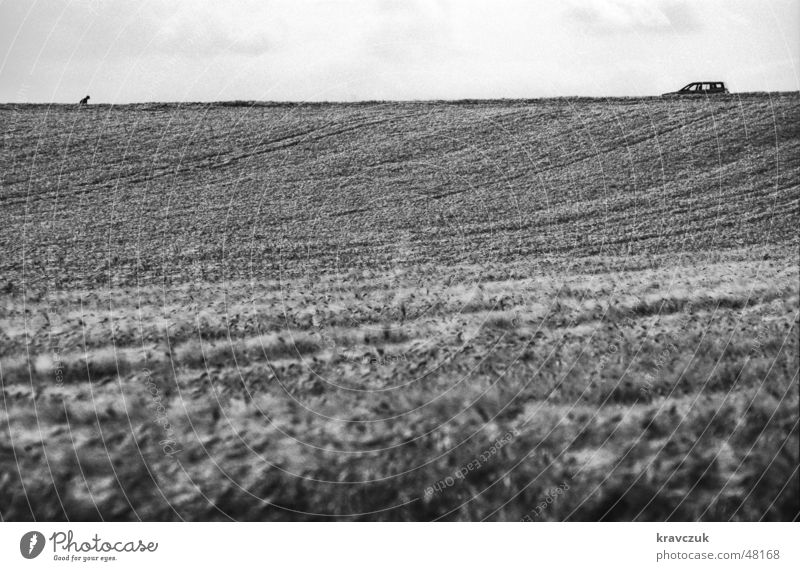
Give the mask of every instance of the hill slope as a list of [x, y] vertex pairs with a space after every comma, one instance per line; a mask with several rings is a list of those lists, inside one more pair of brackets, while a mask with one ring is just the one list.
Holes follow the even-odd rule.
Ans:
[[634, 253], [669, 253], [779, 243], [792, 239], [798, 212], [800, 157], [800, 96], [788, 94], [713, 100], [548, 100], [524, 102], [339, 104], [255, 106], [154, 105], [106, 108], [6, 108], [1, 111], [7, 127], [2, 156], [1, 239], [4, 273], [19, 276], [23, 249], [33, 281], [47, 257], [58, 259], [63, 283], [112, 280], [125, 283], [165, 274], [180, 281], [188, 268], [204, 266], [209, 275], [269, 277], [277, 269], [370, 265], [409, 257], [413, 264], [525, 259], [532, 255], [614, 255]]
[[5, 106], [0, 203], [0, 387], [0, 516], [4, 520], [39, 519], [213, 519], [788, 520], [800, 514], [798, 467], [798, 271], [797, 246], [800, 98], [796, 93], [707, 100], [620, 100], [292, 105], [154, 105], [85, 108]]

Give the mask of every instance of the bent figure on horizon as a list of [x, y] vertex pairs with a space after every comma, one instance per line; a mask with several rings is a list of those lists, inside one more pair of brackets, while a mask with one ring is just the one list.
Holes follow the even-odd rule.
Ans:
[[87, 105], [90, 98], [90, 96], [88, 95], [86, 96], [80, 100], [79, 105], [84, 106], [82, 105]]

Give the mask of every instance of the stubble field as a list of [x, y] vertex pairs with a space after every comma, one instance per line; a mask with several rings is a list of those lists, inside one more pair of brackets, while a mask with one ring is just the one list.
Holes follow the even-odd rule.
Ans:
[[153, 104], [111, 107], [1, 106], [0, 201], [0, 515], [3, 519], [138, 520], [788, 520], [800, 513], [798, 466], [798, 222], [800, 211], [800, 95], [793, 93], [686, 100], [639, 99], [333, 104]]

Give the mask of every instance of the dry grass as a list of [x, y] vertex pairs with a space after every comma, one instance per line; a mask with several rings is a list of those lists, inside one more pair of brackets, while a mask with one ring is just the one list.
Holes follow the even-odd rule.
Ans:
[[[694, 102], [650, 100], [268, 106], [170, 106], [75, 109], [1, 108], [0, 113], [14, 128], [4, 140], [0, 230], [2, 288], [0, 312], [0, 515], [4, 519], [214, 520], [218, 519], [499, 520], [789, 520], [798, 516], [798, 268], [796, 235], [800, 97], [793, 94]], [[564, 492], [539, 510], [553, 488]]]

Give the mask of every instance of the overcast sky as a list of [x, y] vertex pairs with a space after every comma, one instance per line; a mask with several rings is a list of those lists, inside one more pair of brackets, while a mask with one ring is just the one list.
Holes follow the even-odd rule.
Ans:
[[800, 0], [264, 0], [0, 0], [0, 101], [73, 102], [90, 93], [92, 102], [250, 100], [329, 100], [479, 98], [569, 96], [653, 95], [678, 88], [693, 80], [724, 80], [732, 91], [797, 90], [800, 85]]

